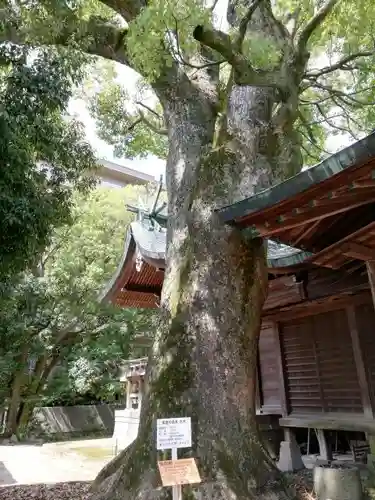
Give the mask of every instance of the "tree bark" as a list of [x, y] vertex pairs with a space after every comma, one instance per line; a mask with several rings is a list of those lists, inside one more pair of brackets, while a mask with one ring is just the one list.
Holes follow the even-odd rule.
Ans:
[[33, 411], [36, 405], [35, 397], [41, 394], [43, 387], [55, 366], [56, 366], [60, 358], [59, 354], [51, 356], [43, 356], [37, 361], [31, 382], [28, 386], [25, 392], [25, 400], [19, 407], [17, 418], [17, 432], [22, 433], [26, 431], [33, 413]]
[[17, 363], [19, 366], [18, 370], [15, 372], [12, 383], [11, 390], [11, 398], [7, 410], [4, 434], [5, 437], [11, 437], [12, 435], [17, 433], [17, 417], [22, 397], [22, 391], [26, 376], [25, 372], [28, 353], [28, 346], [22, 348], [20, 355], [18, 356]]
[[[194, 72], [194, 78], [188, 78], [184, 68], [176, 66], [163, 71], [153, 86], [163, 107], [170, 145], [166, 168], [169, 209], [167, 240], [167, 262], [161, 302], [161, 323], [150, 355], [146, 391], [142, 404], [138, 438], [101, 471], [93, 486], [93, 500], [147, 499], [169, 497], [171, 489], [161, 489], [157, 462], [163, 456], [156, 451], [155, 434], [156, 418], [191, 416], [193, 426], [193, 450], [181, 450], [180, 456], [194, 456], [203, 481], [200, 485], [183, 487], [183, 498], [282, 500], [292, 498], [273, 462], [265, 450], [257, 428], [255, 408], [257, 347], [260, 332], [262, 307], [267, 293], [268, 276], [264, 243], [261, 239], [248, 239], [236, 228], [222, 224], [216, 213], [217, 208], [232, 204], [298, 171], [302, 165], [298, 140], [292, 128], [298, 112], [298, 89], [303, 63], [298, 65], [287, 35], [271, 15], [270, 1], [266, 0], [262, 9], [249, 28], [255, 31], [267, 30], [283, 47], [283, 66], [276, 69], [283, 82], [282, 90], [274, 85], [251, 86], [239, 85], [242, 55], [236, 56], [224, 99], [219, 94], [217, 67]], [[251, 0], [230, 0], [229, 5], [241, 3], [248, 7]], [[229, 41], [236, 51], [241, 51], [240, 44]], [[233, 26], [237, 23], [235, 10], [230, 22]], [[196, 40], [203, 29], [195, 29]]]
[[[168, 495], [167, 490], [156, 489], [160, 486], [156, 461], [162, 457], [156, 451], [154, 430], [157, 418], [191, 416], [193, 425], [193, 449], [180, 456], [195, 456], [203, 480], [201, 485], [183, 487], [184, 499], [197, 495], [203, 499], [281, 499], [292, 498], [284, 487], [283, 481], [262, 443], [256, 424], [255, 405], [257, 348], [261, 322], [261, 311], [267, 292], [267, 269], [264, 242], [260, 239], [247, 240], [239, 230], [221, 223], [215, 211], [219, 207], [236, 201], [264, 186], [280, 174], [279, 138], [270, 126], [273, 104], [276, 98], [274, 90], [238, 87], [234, 85], [230, 93], [227, 110], [227, 133], [219, 145], [214, 145], [214, 112], [198, 103], [192, 104], [187, 93], [180, 99], [177, 89], [164, 106], [171, 144], [167, 170], [175, 174], [166, 181], [174, 193], [169, 201], [168, 254], [161, 310], [162, 321], [149, 360], [148, 383], [142, 405], [139, 433], [136, 441], [103, 469], [94, 483], [92, 499], [103, 500], [160, 498]], [[184, 165], [181, 175], [176, 175], [178, 166]], [[288, 144], [288, 137], [283, 136], [283, 145]]]

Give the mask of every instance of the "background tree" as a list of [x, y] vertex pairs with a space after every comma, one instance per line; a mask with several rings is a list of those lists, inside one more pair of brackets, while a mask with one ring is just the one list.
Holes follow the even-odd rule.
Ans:
[[[303, 0], [229, 0], [227, 11], [228, 31], [215, 28], [214, 10], [221, 2], [214, 1], [210, 8], [204, 0], [106, 0], [90, 2], [60, 2], [10, 3], [4, 10], [3, 38], [20, 43], [67, 45], [130, 66], [146, 78], [158, 99], [168, 137], [167, 182], [169, 209], [167, 265], [161, 307], [163, 320], [156, 339], [150, 364], [149, 387], [143, 405], [139, 438], [100, 473], [94, 486], [99, 500], [155, 496], [157, 476], [153, 426], [157, 416], [192, 415], [194, 439], [193, 454], [198, 457], [204, 481], [198, 488], [201, 498], [284, 498], [289, 496], [259, 439], [255, 419], [255, 366], [262, 307], [267, 291], [267, 273], [264, 248], [260, 240], [247, 240], [237, 228], [222, 226], [214, 209], [235, 202], [300, 170], [304, 156], [319, 156], [326, 127], [362, 130], [362, 121], [352, 121], [372, 114], [363, 110], [372, 100], [373, 31], [375, 16], [369, 0]], [[153, 111], [143, 118], [137, 107], [138, 125], [150, 122], [154, 131]], [[183, 494], [190, 496], [190, 487]]]
[[8, 408], [5, 435], [20, 434], [24, 432], [34, 408], [43, 398], [51, 383], [51, 372], [60, 364], [75, 372], [76, 388], [85, 393], [83, 385], [95, 387], [95, 378], [102, 374], [98, 367], [105, 360], [108, 368], [121, 359], [125, 360], [131, 351], [131, 342], [136, 333], [143, 332], [151, 327], [150, 316], [137, 311], [128, 311], [98, 302], [98, 294], [115, 270], [123, 248], [124, 230], [131, 220], [131, 215], [125, 211], [124, 203], [136, 200], [141, 189], [129, 187], [123, 189], [98, 188], [86, 198], [79, 197], [76, 201], [74, 212], [75, 224], [56, 229], [51, 246], [43, 255], [36, 270], [25, 273], [17, 287], [9, 285], [8, 293], [2, 295], [0, 311], [1, 395]]
[[69, 222], [73, 190], [86, 191], [93, 186], [93, 175], [96, 164], [91, 148], [84, 139], [83, 131], [78, 122], [67, 118], [65, 111], [75, 85], [83, 79], [86, 56], [71, 58], [65, 50], [40, 49], [33, 52], [24, 47], [1, 43], [0, 48], [0, 248], [0, 281], [12, 276], [26, 267], [49, 242], [53, 228]]
[[67, 406], [81, 404], [113, 403], [118, 402], [125, 404], [125, 388], [124, 383], [120, 381], [120, 375], [124, 365], [124, 361], [130, 358], [135, 358], [147, 356], [149, 348], [145, 343], [143, 338], [141, 344], [137, 343], [137, 337], [144, 336], [148, 339], [152, 339], [154, 316], [152, 312], [146, 314], [134, 309], [122, 314], [123, 322], [120, 327], [116, 322], [116, 328], [108, 329], [102, 334], [95, 336], [89, 336], [72, 346], [66, 356], [62, 359], [46, 385], [44, 393], [39, 396], [38, 405], [45, 406]]

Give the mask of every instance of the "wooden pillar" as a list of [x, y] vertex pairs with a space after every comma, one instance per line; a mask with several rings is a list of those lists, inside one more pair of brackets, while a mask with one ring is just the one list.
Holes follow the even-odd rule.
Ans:
[[128, 409], [132, 409], [130, 394], [131, 394], [132, 388], [131, 380], [129, 378], [127, 381], [126, 398], [126, 408]]
[[278, 360], [279, 384], [280, 398], [280, 404], [283, 418], [289, 414], [288, 404], [286, 389], [285, 378], [284, 364], [282, 354], [280, 332], [280, 323], [273, 323], [273, 330], [275, 343], [275, 347], [276, 353]]
[[325, 432], [323, 429], [315, 429], [319, 445], [320, 453], [321, 458], [326, 461], [332, 461], [333, 457], [332, 452], [332, 448], [329, 443], [326, 437]]
[[353, 353], [357, 372], [358, 380], [361, 392], [361, 396], [364, 415], [369, 418], [373, 418], [373, 412], [368, 380], [364, 360], [360, 342], [355, 311], [354, 306], [349, 306], [346, 310], [351, 337]]
[[366, 265], [368, 277], [369, 282], [371, 291], [374, 308], [375, 308], [375, 260], [370, 260], [372, 261], [366, 261]]
[[[373, 305], [375, 310], [375, 260], [366, 261], [366, 265], [368, 277], [372, 298]], [[367, 460], [369, 466], [375, 469], [375, 462], [374, 458], [375, 454], [375, 436], [367, 432], [366, 437], [370, 447], [370, 453]], [[375, 329], [375, 324], [374, 327]], [[370, 401], [371, 403], [371, 398]]]

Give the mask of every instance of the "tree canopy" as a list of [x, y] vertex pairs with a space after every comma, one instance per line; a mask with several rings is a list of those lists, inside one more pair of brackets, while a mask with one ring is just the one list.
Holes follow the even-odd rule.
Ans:
[[[130, 96], [118, 83], [107, 82], [91, 103], [91, 111], [97, 118], [101, 137], [114, 146], [118, 154], [130, 157], [152, 153], [165, 158], [167, 151], [166, 132], [161, 109], [158, 105], [146, 105], [142, 100], [148, 85], [160, 77], [162, 71], [177, 64], [181, 71], [196, 79], [207, 69], [220, 67], [220, 95], [224, 95], [231, 67], [240, 72], [239, 60], [233, 61], [237, 50], [247, 62], [245, 70], [251, 69], [249, 82], [263, 84], [263, 80], [273, 73], [280, 93], [287, 92], [281, 83], [282, 61], [291, 52], [303, 65], [309, 59], [299, 85], [298, 95], [299, 107], [295, 120], [299, 132], [305, 164], [314, 163], [326, 154], [325, 143], [326, 135], [343, 134], [354, 139], [372, 128], [374, 95], [373, 74], [374, 52], [371, 34], [375, 23], [371, 2], [364, 1], [359, 4], [353, 0], [337, 0], [324, 3], [313, 0], [278, 0], [273, 6], [273, 13], [268, 6], [266, 13], [273, 16], [268, 31], [246, 29], [247, 20], [259, 2], [230, 2], [229, 18], [243, 18], [242, 30], [238, 39], [237, 32], [241, 25], [231, 22], [228, 34], [214, 28], [218, 24], [217, 9], [223, 2], [216, 1], [210, 6], [202, 0], [182, 0], [176, 3], [163, 0], [129, 0], [121, 2], [92, 0], [73, 3], [57, 2], [25, 4], [10, 3], [3, 8], [2, 39], [18, 43], [65, 46], [127, 65], [139, 72], [145, 79], [140, 92]], [[194, 30], [199, 25], [211, 31]], [[202, 47], [214, 50], [202, 54]], [[71, 72], [72, 68], [65, 66], [62, 72]], [[281, 98], [279, 108], [285, 108]], [[197, 57], [205, 60], [197, 63]], [[275, 116], [281, 110], [275, 109]]]
[[[152, 316], [135, 310], [124, 310], [102, 303], [97, 298], [115, 269], [123, 248], [124, 232], [132, 217], [125, 209], [124, 203], [137, 200], [140, 189], [135, 188], [115, 189], [100, 187], [86, 197], [76, 196], [74, 206], [74, 223], [55, 230], [51, 244], [43, 254], [36, 269], [25, 273], [17, 286], [9, 285], [7, 293], [2, 295], [0, 304], [1, 400], [8, 404], [8, 433], [15, 433], [18, 428], [26, 425], [35, 404], [42, 402], [47, 395], [50, 402], [66, 399], [70, 389], [70, 401], [74, 400], [74, 394], [90, 393], [99, 399], [104, 397], [106, 392], [104, 380], [108, 391], [111, 383], [115, 385], [116, 368], [132, 353], [132, 344], [137, 334], [150, 334]], [[105, 367], [110, 368], [111, 377], [105, 377]], [[53, 371], [61, 384], [54, 383]], [[100, 379], [103, 384], [101, 389], [97, 384]], [[64, 374], [65, 388], [61, 383]]]
[[32, 262], [48, 243], [53, 228], [69, 222], [73, 190], [86, 191], [94, 184], [92, 176], [96, 168], [96, 162], [90, 146], [85, 140], [83, 131], [79, 123], [69, 119], [64, 114], [75, 85], [79, 83], [84, 76], [85, 56], [72, 58], [62, 49], [40, 49], [31, 51], [25, 46], [1, 44], [0, 49], [0, 123], [1, 133], [0, 144], [1, 152], [0, 197], [1, 216], [0, 237], [1, 248], [0, 257], [0, 279], [16, 274]]

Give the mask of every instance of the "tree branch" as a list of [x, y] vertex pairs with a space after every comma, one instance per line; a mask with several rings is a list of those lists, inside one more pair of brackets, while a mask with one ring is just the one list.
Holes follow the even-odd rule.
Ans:
[[210, 11], [213, 12], [217, 6], [217, 5], [219, 1], [220, 0], [214, 0], [214, 1], [211, 7], [210, 6]]
[[[182, 53], [180, 45], [179, 37], [178, 20], [175, 16], [173, 16], [175, 21], [175, 31], [168, 30], [168, 27], [166, 26], [168, 32], [171, 36], [172, 40], [170, 42], [170, 49], [176, 60], [179, 64], [198, 70], [204, 69], [221, 65], [222, 63], [226, 62], [225, 60], [217, 61], [210, 61], [206, 63], [198, 65], [185, 60]], [[174, 46], [174, 41], [176, 42], [177, 47], [177, 51]], [[175, 36], [175, 40], [173, 41], [173, 36]]]
[[193, 36], [194, 38], [203, 45], [204, 45], [214, 50], [219, 53], [233, 66], [238, 62], [235, 57], [240, 54], [236, 54], [229, 35], [219, 30], [202, 26], [198, 26], [194, 29]]
[[299, 133], [304, 136], [311, 145], [317, 150], [326, 154], [330, 155], [331, 153], [323, 148], [316, 142], [315, 138], [305, 134], [302, 128], [299, 128]]
[[297, 44], [299, 54], [303, 54], [306, 50], [307, 45], [310, 38], [314, 32], [325, 20], [334, 8], [341, 0], [327, 0], [323, 5], [316, 13], [308, 22], [303, 29], [298, 38], [298, 42]]
[[151, 113], [158, 119], [162, 119], [162, 116], [153, 109], [147, 105], [141, 102], [141, 101], [137, 101], [134, 103], [142, 107]]
[[308, 125], [311, 126], [326, 123], [328, 119], [329, 120], [337, 118], [340, 118], [345, 116], [344, 113], [337, 113], [322, 119], [311, 121], [313, 122], [308, 122]]
[[[300, 145], [301, 147], [305, 152], [308, 157], [312, 158], [315, 162], [319, 162], [320, 158], [320, 157], [313, 154], [309, 151], [308, 150], [303, 144], [302, 142]], [[303, 133], [302, 135], [304, 135]]]
[[140, 116], [139, 118], [134, 121], [134, 122], [130, 124], [126, 131], [128, 132], [133, 130], [135, 127], [141, 123], [142, 123], [143, 120]]
[[[375, 101], [365, 101], [358, 99], [352, 96], [360, 94], [373, 89], [373, 85], [360, 90], [352, 92], [345, 92], [334, 88], [328, 85], [324, 85], [317, 82], [311, 83], [311, 87], [317, 88], [322, 90], [328, 92], [329, 96], [328, 95], [327, 99], [332, 98], [332, 96], [335, 96], [341, 100], [348, 105], [371, 106], [375, 105]], [[313, 104], [319, 104], [324, 101], [316, 102]]]
[[128, 22], [132, 21], [134, 19], [138, 16], [142, 9], [147, 4], [141, 0], [98, 0], [103, 4], [110, 8], [114, 11], [119, 14]]
[[[93, 15], [88, 21], [76, 18], [75, 22], [71, 22], [67, 25], [61, 25], [60, 33], [47, 42], [43, 39], [42, 44], [47, 45], [55, 45], [68, 46], [72, 41], [82, 43], [84, 51], [91, 55], [95, 55], [124, 64], [129, 65], [129, 61], [125, 41], [127, 33], [127, 29], [118, 27], [104, 22]], [[20, 45], [31, 45], [27, 38], [27, 34], [22, 29], [21, 21], [15, 17], [13, 13], [7, 9], [0, 9], [0, 23], [3, 25], [0, 33], [0, 42], [9, 42]]]
[[227, 62], [233, 67], [234, 73], [234, 80], [237, 85], [249, 85], [263, 87], [273, 87], [284, 90], [285, 85], [282, 76], [279, 71], [261, 71], [255, 70], [249, 62], [235, 47], [229, 35], [219, 30], [213, 28], [209, 28], [199, 25], [194, 29], [193, 36], [197, 41], [222, 55]]
[[[134, 122], [129, 125], [126, 131], [126, 132], [130, 132], [131, 131], [138, 125], [142, 123], [143, 123], [151, 130], [155, 133], [159, 134], [160, 135], [168, 135], [168, 133], [167, 129], [159, 127], [146, 117], [144, 113], [140, 110], [138, 110], [139, 116]], [[153, 112], [153, 110], [152, 110], [145, 105], [143, 105], [146, 108]], [[140, 102], [139, 104], [142, 105]]]
[[361, 130], [362, 126], [353, 116], [353, 113], [350, 114], [347, 109], [336, 97], [332, 96], [332, 100], [334, 104], [342, 110], [344, 115], [345, 115], [348, 125], [348, 127], [350, 122], [353, 122], [358, 129]]
[[293, 23], [293, 28], [291, 32], [291, 36], [292, 40], [294, 40], [298, 30], [298, 22], [300, 17], [301, 11], [301, 7], [297, 7], [295, 11], [292, 13], [291, 18], [292, 20], [293, 18], [294, 25]]
[[348, 133], [352, 136], [354, 140], [358, 140], [358, 136], [357, 138], [354, 133], [351, 131], [350, 127], [347, 128], [334, 124], [326, 114], [319, 103], [316, 106], [319, 112], [329, 126], [341, 132]]
[[238, 36], [236, 40], [235, 41], [235, 47], [239, 52], [242, 50], [242, 46], [246, 33], [247, 28], [250, 21], [255, 11], [262, 1], [263, 0], [254, 0], [249, 7], [246, 13], [242, 19], [241, 20], [239, 25]]
[[168, 135], [168, 133], [167, 129], [163, 128], [160, 128], [145, 117], [144, 113], [140, 110], [139, 109], [140, 121], [141, 121], [145, 123], [152, 131], [160, 135]]
[[350, 70], [353, 69], [352, 67], [346, 68], [345, 67], [348, 63], [359, 58], [364, 57], [368, 57], [374, 55], [375, 53], [374, 51], [366, 51], [362, 52], [354, 53], [353, 54], [343, 57], [338, 61], [334, 64], [323, 68], [321, 70], [313, 71], [305, 73], [305, 78], [319, 78], [319, 77], [330, 73], [340, 69], [346, 69]]

